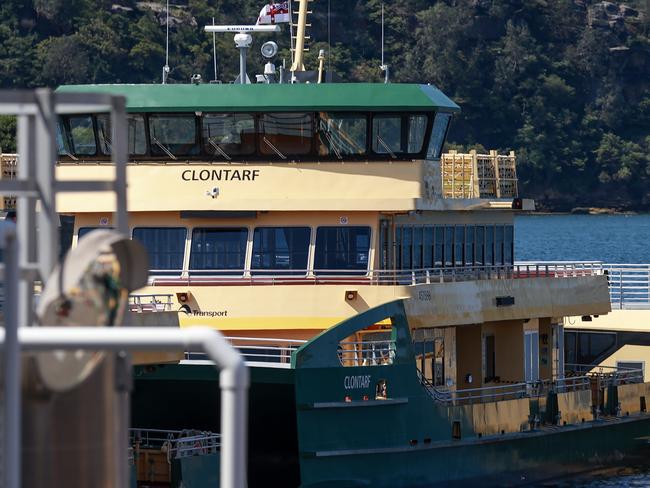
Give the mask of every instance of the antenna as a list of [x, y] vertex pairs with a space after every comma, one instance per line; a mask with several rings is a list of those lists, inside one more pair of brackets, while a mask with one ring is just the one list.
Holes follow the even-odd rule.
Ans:
[[166, 84], [167, 80], [170, 70], [168, 60], [169, 62], [169, 0], [167, 0], [166, 5], [166, 55], [165, 64], [162, 71], [162, 84]]
[[384, 55], [384, 14], [384, 5], [382, 2], [381, 9], [381, 65], [380, 67], [381, 71], [385, 73], [384, 83], [389, 83], [389, 68], [387, 64], [385, 64]]
[[[213, 41], [213, 51], [214, 73], [214, 80], [215, 84], [218, 81], [217, 64], [216, 39], [216, 33], [214, 32], [212, 33]], [[216, 18], [212, 17], [212, 25], [215, 26], [215, 19]]]

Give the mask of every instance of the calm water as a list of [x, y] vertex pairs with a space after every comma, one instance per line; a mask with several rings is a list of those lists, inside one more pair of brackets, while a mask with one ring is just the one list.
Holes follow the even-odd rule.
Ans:
[[[650, 263], [650, 215], [540, 215], [538, 216], [518, 216], [515, 220], [515, 256], [517, 260], [602, 261], [608, 263]], [[595, 488], [650, 487], [650, 463], [646, 467], [618, 472], [602, 472], [589, 477], [582, 477], [542, 486]]]
[[520, 261], [527, 260], [545, 261], [550, 260], [579, 261], [601, 261], [609, 263], [650, 263], [650, 215], [541, 215], [539, 216], [517, 216], [515, 220], [515, 258]]

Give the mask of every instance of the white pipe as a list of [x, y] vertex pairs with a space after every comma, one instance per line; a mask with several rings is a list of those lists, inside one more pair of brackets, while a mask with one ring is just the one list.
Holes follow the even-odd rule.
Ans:
[[6, 339], [3, 358], [4, 378], [4, 401], [5, 407], [3, 419], [4, 427], [4, 443], [3, 447], [4, 467], [3, 486], [7, 488], [19, 488], [21, 484], [20, 460], [21, 440], [21, 414], [20, 377], [21, 373], [20, 350], [20, 344], [18, 336], [18, 312], [19, 252], [16, 237], [16, 227], [13, 222], [3, 221], [0, 226], [1, 241], [0, 246], [4, 248], [5, 282], [8, 286], [5, 287], [4, 313], [5, 326], [2, 330], [3, 343]]
[[[219, 378], [221, 393], [221, 431], [220, 486], [226, 488], [246, 488], [246, 442], [247, 394], [249, 386], [249, 374], [242, 357], [218, 331], [205, 327], [196, 327], [181, 329], [142, 327], [101, 327], [23, 327], [18, 329], [18, 338], [23, 351], [50, 351], [54, 349], [68, 349], [157, 351], [201, 348], [221, 371]], [[4, 348], [5, 338], [5, 330], [0, 328], [0, 343]]]

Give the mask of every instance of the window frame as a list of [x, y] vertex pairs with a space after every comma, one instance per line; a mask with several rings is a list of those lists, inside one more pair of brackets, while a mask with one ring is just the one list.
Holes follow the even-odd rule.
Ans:
[[[292, 277], [307, 277], [313, 270], [310, 264], [312, 261], [312, 240], [315, 240], [315, 227], [310, 225], [294, 225], [284, 226], [262, 225], [250, 228], [250, 237], [251, 241], [250, 252], [250, 256], [246, 258], [249, 262], [247, 269], [251, 276], [265, 277], [266, 276], [283, 276]], [[274, 270], [257, 269], [253, 268], [255, 233], [258, 229], [287, 229], [285, 228], [300, 229], [309, 229], [309, 235], [307, 245], [307, 253], [305, 273], [298, 273], [295, 271], [304, 271], [300, 269]], [[283, 272], [277, 273], [279, 271]], [[315, 245], [314, 252], [315, 254]]]
[[[426, 159], [426, 155], [428, 147], [427, 141], [429, 140], [436, 111], [383, 111], [379, 112], [368, 112], [369, 116], [367, 139], [367, 155], [374, 159], [387, 160], [391, 161], [396, 160], [417, 160]], [[390, 153], [378, 153], [374, 151], [372, 137], [374, 125], [374, 121], [376, 117], [392, 117], [399, 116], [401, 120], [400, 131], [400, 146], [404, 138], [405, 145], [408, 149], [408, 119], [413, 116], [421, 116], [426, 116], [427, 120], [425, 126], [422, 147], [419, 152], [415, 153], [401, 152], [394, 152], [397, 158], [393, 158]]]
[[[372, 225], [317, 225], [313, 227], [313, 256], [311, 270], [314, 276], [319, 277], [338, 276], [341, 274], [352, 277], [368, 276], [370, 272], [371, 258], [371, 253], [373, 249], [373, 229]], [[368, 239], [367, 262], [365, 268], [341, 268], [337, 269], [327, 268], [317, 268], [316, 263], [318, 255], [317, 249], [318, 241], [318, 233], [319, 229], [356, 229], [368, 229]]]
[[[153, 274], [153, 276], [159, 276], [182, 275], [185, 271], [186, 245], [191, 229], [185, 226], [179, 225], [178, 226], [172, 225], [166, 226], [165, 224], [160, 226], [133, 226], [130, 230], [130, 237], [132, 240], [135, 238], [134, 234], [137, 229], [154, 229], [158, 230], [163, 229], [181, 229], [185, 230], [185, 236], [182, 243], [182, 252], [180, 268], [158, 269], [158, 273]], [[156, 269], [151, 269], [151, 264], [149, 261], [149, 274]], [[140, 240], [139, 242], [144, 246], [144, 244]], [[147, 249], [147, 255], [149, 256], [149, 252]]]
[[[191, 226], [189, 253], [187, 259], [187, 270], [188, 276], [201, 277], [213, 276], [222, 277], [229, 277], [238, 278], [245, 277], [250, 271], [250, 262], [249, 243], [251, 240], [251, 226]], [[244, 255], [243, 266], [241, 269], [234, 269], [230, 270], [226, 269], [216, 270], [222, 272], [212, 272], [215, 270], [209, 269], [205, 270], [192, 268], [192, 260], [194, 240], [194, 233], [198, 230], [246, 230], [246, 240], [243, 251]]]

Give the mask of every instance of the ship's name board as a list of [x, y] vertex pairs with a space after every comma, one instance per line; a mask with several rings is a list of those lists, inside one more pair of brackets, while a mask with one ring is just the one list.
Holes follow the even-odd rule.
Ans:
[[345, 389], [353, 389], [368, 388], [370, 384], [371, 375], [360, 375], [358, 376], [345, 376], [344, 381], [344, 385]]
[[189, 170], [190, 169], [182, 171], [181, 178], [185, 181], [254, 181], [260, 175], [260, 170], [242, 169], [217, 169]]

